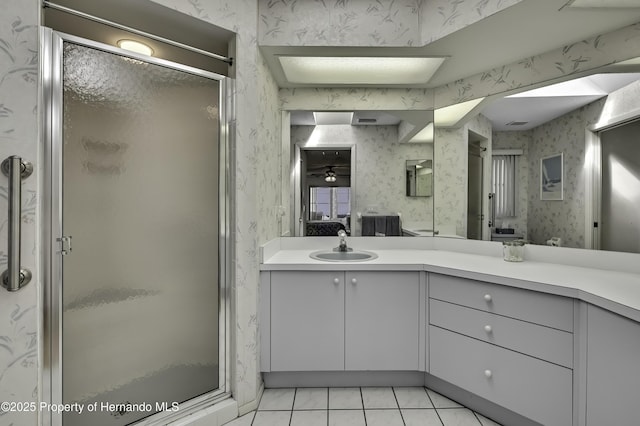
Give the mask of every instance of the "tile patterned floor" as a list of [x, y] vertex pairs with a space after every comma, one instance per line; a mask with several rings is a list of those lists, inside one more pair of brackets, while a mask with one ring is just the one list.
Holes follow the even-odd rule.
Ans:
[[258, 410], [247, 414], [227, 424], [227, 426], [500, 426], [499, 424], [429, 389], [418, 387], [385, 387], [359, 388], [304, 388], [266, 389], [259, 404]]

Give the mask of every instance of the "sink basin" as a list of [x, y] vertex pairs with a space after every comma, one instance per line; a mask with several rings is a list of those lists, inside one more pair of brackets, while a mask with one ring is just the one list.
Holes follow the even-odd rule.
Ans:
[[366, 261], [374, 259], [378, 257], [375, 253], [370, 252], [366, 251], [350, 251], [346, 252], [332, 251], [318, 251], [310, 254], [310, 257], [317, 260], [335, 262], [346, 261], [351, 262]]

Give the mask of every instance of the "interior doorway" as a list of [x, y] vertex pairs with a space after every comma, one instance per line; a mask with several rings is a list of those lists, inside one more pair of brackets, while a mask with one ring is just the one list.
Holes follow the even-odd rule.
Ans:
[[473, 132], [469, 132], [468, 149], [467, 206], [467, 239], [483, 240], [483, 227], [485, 222], [484, 207], [485, 192], [484, 185], [485, 176], [484, 171], [484, 153], [487, 149], [483, 146], [486, 139]]
[[351, 235], [352, 179], [352, 147], [326, 146], [324, 147], [297, 147], [296, 157], [298, 173], [296, 179], [296, 206], [298, 222], [296, 229], [296, 236], [336, 236], [339, 230], [344, 230]]
[[599, 224], [600, 234], [600, 249], [636, 253], [640, 253], [640, 220], [638, 214], [640, 210], [640, 144], [638, 140], [638, 135], [640, 131], [640, 119], [632, 122], [606, 130], [600, 131], [601, 179], [600, 206], [600, 220]]

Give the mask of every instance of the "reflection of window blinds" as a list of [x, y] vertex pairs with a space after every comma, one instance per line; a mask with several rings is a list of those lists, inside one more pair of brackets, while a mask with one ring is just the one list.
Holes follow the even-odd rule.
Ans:
[[309, 220], [319, 220], [324, 217], [330, 219], [343, 218], [349, 215], [350, 211], [350, 187], [310, 187], [310, 205]]
[[496, 217], [512, 217], [516, 216], [516, 169], [517, 155], [492, 155], [492, 191], [495, 195], [495, 211]]

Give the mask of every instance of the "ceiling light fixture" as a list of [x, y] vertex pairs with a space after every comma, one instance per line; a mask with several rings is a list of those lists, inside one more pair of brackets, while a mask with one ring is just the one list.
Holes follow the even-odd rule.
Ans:
[[118, 47], [133, 52], [141, 54], [148, 56], [152, 56], [154, 52], [151, 47], [143, 43], [137, 41], [126, 39], [122, 39], [117, 42]]
[[325, 174], [325, 181], [328, 182], [335, 182], [337, 179], [335, 172], [332, 169], [332, 167], [329, 167]]
[[402, 85], [427, 83], [442, 64], [446, 58], [420, 57], [321, 57], [299, 56], [278, 56], [279, 60], [288, 83], [309, 84], [353, 85], [361, 84], [366, 85]]

